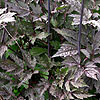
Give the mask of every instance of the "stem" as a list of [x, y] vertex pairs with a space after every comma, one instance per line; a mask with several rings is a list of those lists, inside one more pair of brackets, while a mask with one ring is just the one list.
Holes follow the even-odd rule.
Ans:
[[5, 31], [3, 28], [3, 33], [1, 37], [1, 43], [4, 44], [5, 40], [5, 34], [6, 36]]
[[[50, 0], [48, 0], [48, 34], [50, 34]], [[50, 36], [48, 36], [48, 57], [50, 57]]]
[[15, 41], [19, 48], [22, 53], [22, 56], [24, 60], [25, 60], [25, 59], [22, 49], [17, 41], [10, 33], [4, 25], [3, 27], [7, 33], [8, 35], [9, 36]]
[[84, 5], [84, 0], [82, 0], [82, 4], [81, 7], [82, 5], [81, 12], [80, 23], [79, 28], [78, 41], [78, 52], [80, 58], [80, 54], [81, 42], [81, 36], [82, 24], [83, 17]]
[[14, 40], [20, 49], [21, 49], [21, 48], [16, 40], [10, 33], [4, 25], [4, 28], [8, 35], [9, 36]]

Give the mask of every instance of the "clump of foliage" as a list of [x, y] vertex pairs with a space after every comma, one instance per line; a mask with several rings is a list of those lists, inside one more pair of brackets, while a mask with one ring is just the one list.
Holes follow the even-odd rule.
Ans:
[[[80, 51], [81, 49], [80, 57], [78, 54], [77, 45], [79, 25], [80, 24], [81, 4], [81, 0], [51, 0], [50, 29], [51, 34], [48, 34], [48, 2], [47, 0], [0, 0], [0, 38], [1, 36], [0, 43], [0, 100], [59, 100], [78, 100], [82, 99], [87, 100], [96, 100], [100, 99], [97, 95], [100, 95], [100, 14], [99, 10], [100, 0], [85, 0], [85, 6], [83, 16], [82, 27], [81, 46]], [[48, 57], [48, 35], [50, 39], [50, 57]]]

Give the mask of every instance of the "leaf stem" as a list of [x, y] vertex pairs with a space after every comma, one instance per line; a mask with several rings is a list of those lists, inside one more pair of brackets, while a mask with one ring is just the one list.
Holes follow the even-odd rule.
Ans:
[[[50, 0], [48, 0], [48, 34], [50, 34]], [[48, 57], [50, 57], [50, 36], [48, 36]]]
[[82, 24], [83, 17], [84, 7], [84, 0], [82, 0], [81, 7], [81, 12], [80, 23], [79, 28], [78, 41], [78, 52], [80, 58], [80, 54], [81, 42], [81, 36]]

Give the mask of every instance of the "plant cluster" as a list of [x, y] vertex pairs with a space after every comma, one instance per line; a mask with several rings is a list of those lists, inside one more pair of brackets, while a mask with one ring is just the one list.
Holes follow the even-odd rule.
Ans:
[[[50, 34], [48, 34], [48, 1], [46, 0], [0, 0], [0, 59], [0, 100], [81, 100], [79, 99], [88, 100], [99, 100], [100, 90], [100, 7], [100, 0], [85, 0], [82, 25], [81, 47], [80, 50], [81, 52], [79, 56], [78, 52], [78, 39], [79, 29], [81, 10], [81, 0], [50, 0], [50, 7], [51, 10], [50, 15]], [[48, 38], [49, 36], [50, 52], [50, 57], [48, 57]]]

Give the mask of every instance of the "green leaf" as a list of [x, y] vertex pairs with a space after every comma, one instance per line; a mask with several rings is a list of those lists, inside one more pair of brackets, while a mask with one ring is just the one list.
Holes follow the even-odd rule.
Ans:
[[38, 47], [34, 47], [30, 50], [30, 54], [33, 56], [38, 56], [44, 53], [47, 53], [47, 49]]
[[13, 51], [9, 49], [8, 49], [5, 54], [6, 60], [8, 58], [11, 53], [13, 53]]
[[13, 45], [10, 45], [10, 48], [13, 50], [18, 50], [19, 48], [16, 44], [15, 40], [14, 42], [13, 40]]
[[56, 41], [51, 41], [50, 44], [55, 48], [53, 49], [58, 50], [60, 47], [60, 42], [55, 40]]
[[40, 73], [45, 75], [49, 75], [49, 72], [46, 72], [40, 71]]
[[40, 75], [46, 79], [48, 79], [48, 76], [42, 75]]
[[56, 8], [56, 10], [61, 10], [67, 7], [69, 5], [61, 5], [61, 6]]
[[28, 89], [29, 85], [27, 84], [29, 84], [28, 80], [24, 82], [23, 85], [25, 88], [26, 89]]
[[58, 24], [57, 20], [52, 17], [51, 22], [51, 24], [55, 27], [59, 26], [58, 25]]
[[68, 71], [68, 67], [63, 67], [65, 68], [61, 68], [61, 72], [62, 74], [66, 74]]
[[49, 98], [49, 96], [48, 91], [45, 91], [44, 96], [45, 96], [45, 100], [48, 100]]
[[14, 92], [15, 94], [18, 93], [18, 90], [14, 89]]
[[46, 79], [48, 79], [49, 72], [46, 72], [40, 71], [41, 76], [45, 78]]

